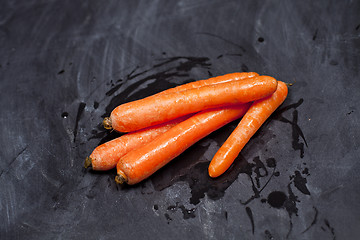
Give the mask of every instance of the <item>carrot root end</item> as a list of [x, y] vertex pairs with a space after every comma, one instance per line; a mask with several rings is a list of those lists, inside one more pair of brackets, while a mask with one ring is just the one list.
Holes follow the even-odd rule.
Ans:
[[85, 160], [84, 165], [85, 168], [87, 168], [91, 166], [92, 165], [92, 161], [91, 157], [87, 157]]
[[118, 184], [123, 184], [127, 182], [127, 179], [126, 175], [122, 172], [118, 172], [118, 174], [115, 178], [115, 182]]
[[111, 130], [112, 128], [112, 123], [110, 117], [105, 117], [103, 121], [103, 125], [105, 129]]

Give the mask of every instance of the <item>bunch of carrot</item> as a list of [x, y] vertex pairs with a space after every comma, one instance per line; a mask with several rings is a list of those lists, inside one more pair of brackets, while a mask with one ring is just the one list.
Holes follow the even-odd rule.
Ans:
[[110, 129], [127, 134], [98, 146], [85, 161], [85, 168], [91, 166], [93, 170], [108, 170], [116, 167], [117, 171], [116, 182], [120, 183], [135, 184], [145, 179], [179, 155], [192, 145], [212, 132], [237, 119], [241, 119], [238, 125], [225, 142], [219, 149], [211, 161], [208, 170], [210, 177], [218, 177], [228, 169], [245, 145], [271, 114], [280, 106], [287, 96], [288, 89], [286, 84], [268, 76], [260, 76], [254, 72], [247, 73], [243, 72], [230, 74], [193, 82], [175, 87], [136, 101], [125, 103], [115, 108], [111, 113], [110, 117], [104, 119], [103, 124], [106, 129]]

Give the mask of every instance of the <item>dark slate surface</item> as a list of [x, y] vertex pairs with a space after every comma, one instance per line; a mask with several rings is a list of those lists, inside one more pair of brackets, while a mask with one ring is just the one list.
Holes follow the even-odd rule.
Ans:
[[[1, 156], [0, 167], [0, 239], [270, 239], [357, 239], [360, 233], [359, 120], [360, 78], [360, 1], [354, 1], [171, 1], [10, 1], [1, 2], [0, 21]], [[83, 169], [83, 161], [97, 145], [118, 135], [104, 131], [100, 125], [103, 118], [118, 104], [141, 98], [178, 84], [236, 71], [252, 71], [273, 76], [280, 80], [294, 83], [287, 99], [259, 131], [245, 148], [231, 169], [224, 176], [214, 180], [207, 177], [207, 166], [213, 155], [235, 126], [236, 122], [226, 126], [194, 145], [170, 164], [147, 180], [133, 187], [119, 187], [114, 182], [115, 171], [97, 173]]]

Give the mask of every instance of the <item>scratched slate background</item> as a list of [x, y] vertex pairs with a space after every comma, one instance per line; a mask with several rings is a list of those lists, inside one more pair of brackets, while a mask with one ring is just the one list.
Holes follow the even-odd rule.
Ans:
[[[358, 107], [360, 98], [360, 32], [360, 1], [226, 1], [50, 1], [10, 1], [1, 2], [0, 15], [0, 117], [0, 219], [0, 239], [189, 239], [357, 239], [360, 232], [360, 164], [359, 160], [360, 114]], [[83, 161], [97, 145], [120, 135], [104, 131], [100, 124], [102, 120], [118, 104], [141, 98], [178, 84], [236, 71], [255, 71], [293, 84], [287, 99], [252, 139], [229, 171], [218, 179], [209, 179], [206, 171], [209, 161], [236, 125], [236, 121], [213, 133], [193, 146], [167, 166], [145, 181], [135, 186], [117, 186], [114, 182], [115, 171], [97, 173], [83, 168]]]

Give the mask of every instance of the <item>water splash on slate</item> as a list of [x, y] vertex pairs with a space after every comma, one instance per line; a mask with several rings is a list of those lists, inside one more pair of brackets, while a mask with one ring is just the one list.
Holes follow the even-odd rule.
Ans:
[[166, 219], [168, 224], [173, 220], [168, 213], [165, 213], [164, 215]]
[[270, 206], [274, 207], [275, 208], [279, 208], [283, 207], [286, 200], [287, 200], [287, 196], [284, 192], [278, 191], [272, 191], [268, 196], [266, 201], [270, 204]]
[[328, 229], [328, 231], [329, 229], [332, 236], [332, 239], [335, 240], [336, 239], [335, 230], [330, 224], [328, 220], [326, 218], [324, 221], [325, 224]]
[[311, 223], [302, 233], [305, 233], [306, 232], [317, 223], [318, 213], [319, 213], [317, 209], [318, 208], [313, 207], [313, 208], [315, 212], [314, 217]]
[[113, 82], [112, 87], [112, 88], [105, 93], [106, 96], [110, 96], [114, 94], [122, 85], [123, 80], [122, 79], [118, 79], [116, 82], [116, 86]]
[[249, 70], [248, 66], [243, 63], [241, 66], [241, 70], [244, 72], [249, 72]]
[[270, 232], [269, 230], [265, 230], [265, 233], [264, 231], [266, 239], [269, 240], [273, 240], [274, 238]]
[[302, 174], [309, 176], [310, 175], [309, 170], [307, 167], [303, 169]]
[[97, 109], [99, 106], [99, 102], [95, 101], [94, 100], [93, 107], [95, 109]]
[[174, 213], [175, 212], [179, 209], [180, 209], [183, 215], [183, 219], [186, 219], [195, 218], [195, 212], [196, 208], [187, 209], [184, 205], [180, 205], [178, 201], [176, 204], [177, 205], [172, 205], [168, 206], [167, 210]]
[[114, 131], [109, 131], [105, 129], [101, 123], [96, 126], [96, 129], [93, 129], [91, 132], [92, 135], [88, 138], [88, 140], [95, 139], [100, 139], [98, 145], [100, 145], [104, 143], [119, 137], [123, 135], [123, 133], [121, 133]]
[[295, 171], [295, 174], [291, 176], [290, 175], [290, 179], [293, 179], [294, 185], [298, 190], [304, 194], [309, 195], [310, 195], [310, 191], [308, 189], [306, 185], [307, 181], [308, 180], [304, 177], [302, 177], [300, 172], [299, 171]]
[[[305, 137], [299, 125], [298, 124], [298, 113], [297, 108], [302, 104], [304, 100], [300, 99], [297, 103], [294, 103], [281, 108], [275, 111], [271, 118], [282, 122], [290, 124], [292, 127], [292, 146], [295, 151], [299, 150], [300, 152], [300, 157], [303, 158], [304, 156], [304, 143], [307, 148], [308, 146]], [[284, 112], [290, 110], [290, 109], [294, 109], [292, 113], [292, 120], [286, 119], [283, 115]], [[300, 137], [303, 141], [304, 142], [300, 142]]]
[[[245, 201], [240, 201], [243, 205], [247, 205], [248, 204], [255, 199], [260, 197], [261, 192], [265, 189], [268, 184], [275, 175], [276, 169], [276, 161], [274, 158], [270, 158], [266, 160], [268, 168], [272, 168], [273, 169], [271, 174], [269, 177], [269, 172], [267, 168], [263, 162], [261, 161], [259, 157], [255, 157], [253, 160], [254, 163], [247, 163], [246, 167], [245, 165], [244, 172], [242, 172], [247, 174], [250, 180], [252, 187], [253, 195]], [[266, 182], [262, 186], [259, 181], [263, 178], [267, 178]], [[261, 174], [260, 169], [262, 169], [263, 173], [264, 174]], [[255, 173], [255, 177], [253, 179], [253, 173]], [[255, 178], [255, 183], [254, 181]]]
[[[306, 180], [302, 175], [301, 177], [300, 171], [295, 171], [295, 173], [289, 177], [290, 181], [287, 186], [287, 193], [277, 190], [273, 191], [268, 195], [267, 199], [261, 199], [261, 203], [268, 203], [272, 207], [279, 209], [285, 209], [289, 216], [289, 229], [286, 238], [288, 238], [292, 232], [293, 226], [293, 216], [298, 216], [298, 210], [297, 203], [301, 201], [299, 201], [299, 196], [295, 195], [292, 185], [302, 193], [302, 194], [306, 195], [310, 195], [310, 193], [306, 186]], [[317, 223], [318, 211], [316, 207], [313, 207], [315, 214], [314, 218], [309, 226], [302, 233], [308, 231], [311, 227]], [[309, 175], [308, 169], [302, 171]]]
[[246, 207], [245, 209], [248, 216], [250, 220], [252, 229], [252, 234], [254, 234], [255, 230], [254, 220], [252, 211], [250, 207]]
[[286, 236], [287, 240], [288, 239], [292, 231], [293, 227], [293, 223], [292, 219], [293, 215], [298, 216], [298, 213], [297, 202], [299, 202], [298, 197], [293, 192], [291, 187], [291, 183], [289, 183], [288, 186], [288, 197], [284, 204], [284, 206], [289, 216], [289, 224], [290, 224], [288, 232]]
[[62, 118], [67, 118], [69, 115], [69, 113], [67, 112], [63, 112], [61, 115]]
[[[180, 181], [187, 182], [191, 190], [191, 196], [189, 200], [191, 204], [196, 205], [200, 203], [200, 200], [206, 196], [210, 199], [217, 200], [223, 197], [227, 188], [238, 178], [239, 174], [247, 174], [251, 180], [252, 185], [253, 195], [245, 204], [256, 198], [260, 197], [260, 194], [265, 188], [273, 176], [276, 169], [276, 161], [273, 157], [266, 160], [268, 166], [267, 167], [259, 157], [254, 158], [253, 162], [247, 162], [240, 153], [239, 156], [225, 174], [219, 177], [214, 179], [208, 176], [207, 170], [209, 162], [207, 161], [198, 161], [206, 150], [208, 148], [200, 144], [189, 149], [173, 162], [163, 168], [156, 174], [150, 178], [156, 191], [160, 191]], [[264, 185], [260, 185], [260, 179], [268, 177]], [[269, 177], [269, 169], [272, 169], [272, 173]]]
[[205, 193], [211, 200], [217, 200], [223, 197], [227, 188], [237, 179], [238, 171], [236, 166], [230, 169], [226, 177], [220, 177], [216, 179], [212, 179], [207, 175], [208, 162], [199, 162], [191, 167], [188, 171], [192, 174], [187, 174], [175, 177], [171, 182], [161, 182], [161, 174], [158, 174], [151, 179], [153, 183], [155, 190], [160, 191], [174, 184], [175, 182], [180, 181], [187, 182], [191, 190], [191, 196], [188, 203], [195, 205], [199, 204], [201, 199], [205, 197]]
[[78, 131], [78, 128], [79, 122], [81, 118], [86, 105], [84, 102], [81, 102], [79, 105], [76, 117], [74, 131], [73, 130], [74, 136], [74, 140], [73, 140], [75, 143], [77, 135]]

